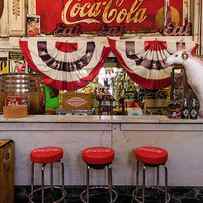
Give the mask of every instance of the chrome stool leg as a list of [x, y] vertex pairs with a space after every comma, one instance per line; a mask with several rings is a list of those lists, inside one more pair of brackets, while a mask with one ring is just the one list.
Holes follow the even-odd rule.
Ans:
[[34, 168], [35, 166], [33, 162], [32, 161], [31, 170], [31, 193], [33, 193], [34, 189]]
[[137, 161], [136, 168], [136, 196], [138, 194], [139, 182], [139, 169], [140, 165], [139, 167], [140, 163], [138, 159]]
[[64, 164], [65, 163], [61, 162], [61, 177], [62, 187], [64, 191], [65, 189], [65, 187], [64, 184], [65, 186], [64, 181], [65, 181], [64, 178], [65, 180], [64, 175]]
[[168, 170], [166, 166], [164, 166], [165, 170], [165, 202], [169, 201], [168, 200]]
[[44, 178], [45, 165], [44, 163], [41, 167], [41, 183], [42, 189], [41, 194], [42, 192], [42, 197], [41, 202], [44, 203], [45, 203], [45, 198], [44, 194], [45, 196], [45, 191]]
[[[137, 195], [138, 197], [139, 185], [139, 174], [140, 164], [139, 160], [136, 160], [136, 187], [132, 192], [132, 196], [131, 203], [133, 203], [136, 199]], [[135, 163], [134, 164], [135, 166]]]
[[87, 203], [89, 203], [89, 183], [90, 185], [89, 180], [89, 176], [90, 168], [87, 164], [86, 180], [86, 185], [87, 183], [86, 188], [87, 195], [86, 193], [87, 199]]
[[[61, 162], [61, 181], [63, 193], [64, 197], [65, 195], [65, 185], [64, 180], [65, 182], [64, 173], [64, 164], [61, 160], [60, 164]], [[65, 203], [65, 197], [63, 202]]]
[[113, 201], [112, 185], [112, 166], [110, 165], [106, 166], [108, 167], [108, 183], [110, 198], [110, 203], [114, 202]]
[[53, 191], [53, 181], [54, 183], [53, 176], [53, 163], [51, 163], [50, 166], [50, 184], [52, 188]]
[[146, 167], [144, 164], [143, 169], [143, 179], [142, 192], [142, 202], [144, 203], [145, 201], [145, 193], [146, 179]]
[[157, 166], [157, 183], [156, 183], [158, 187], [159, 185], [160, 180], [159, 182], [160, 179], [159, 176], [160, 178], [160, 173], [159, 166]]

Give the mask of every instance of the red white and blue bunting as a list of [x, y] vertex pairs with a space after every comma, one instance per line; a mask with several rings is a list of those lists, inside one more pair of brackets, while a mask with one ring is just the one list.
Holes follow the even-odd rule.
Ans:
[[35, 71], [42, 73], [44, 76], [44, 82], [48, 85], [58, 89], [67, 90], [75, 90], [84, 87], [90, 83], [98, 74], [101, 68], [103, 67], [105, 60], [109, 53], [109, 49], [105, 45], [104, 39], [97, 38], [97, 40], [85, 38], [47, 38], [24, 38], [20, 40], [20, 46], [24, 56], [30, 67]]
[[[125, 70], [128, 74], [130, 78], [138, 84], [145, 88], [150, 89], [157, 89], [169, 86], [171, 82], [171, 74], [172, 68], [171, 66], [167, 66], [166, 61], [167, 57], [172, 53], [176, 51], [178, 47], [176, 43], [172, 42], [172, 43], [164, 41], [152, 40], [150, 41], [146, 40], [146, 41], [138, 39], [118, 39], [120, 40], [109, 39], [109, 43], [112, 51], [117, 58], [119, 63]], [[191, 48], [195, 45], [193, 43], [189, 43], [185, 44], [180, 42], [179, 46], [185, 46], [181, 48]]]
[[143, 87], [149, 89], [156, 89], [165, 87], [170, 85], [171, 71], [173, 67], [168, 67], [165, 63], [167, 57], [178, 49], [183, 48], [191, 49], [195, 46], [192, 41], [188, 43], [178, 43], [153, 40], [140, 40], [133, 38], [127, 39], [99, 37], [93, 38], [61, 38], [53, 37], [49, 38], [43, 37], [35, 38], [22, 38], [20, 41], [20, 46], [24, 56], [29, 65], [34, 71], [41, 72], [45, 77], [44, 81], [48, 85], [58, 89], [75, 90], [86, 86], [97, 76], [111, 50], [117, 58], [119, 63], [128, 74], [133, 81]]

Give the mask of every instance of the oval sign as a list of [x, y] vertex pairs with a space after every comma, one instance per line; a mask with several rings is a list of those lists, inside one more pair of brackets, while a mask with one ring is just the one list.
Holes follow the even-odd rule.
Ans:
[[80, 97], [73, 97], [69, 99], [65, 102], [68, 104], [74, 107], [78, 107], [83, 105], [87, 103], [88, 102], [84, 99]]

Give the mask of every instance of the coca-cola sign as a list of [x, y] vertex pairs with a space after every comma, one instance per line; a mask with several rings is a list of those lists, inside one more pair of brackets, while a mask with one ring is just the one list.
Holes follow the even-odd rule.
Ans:
[[[120, 26], [125, 27], [126, 31], [136, 31], [152, 32], [160, 30], [163, 24], [164, 18], [164, 0], [153, 0], [153, 4], [151, 0], [85, 0], [60, 0], [62, 1], [54, 0], [37, 0], [37, 14], [41, 16], [41, 27], [43, 32], [52, 32], [56, 28], [58, 24], [62, 23], [68, 26], [72, 26], [76, 24], [80, 26], [82, 31], [87, 32], [97, 32], [102, 29], [103, 25], [112, 26]], [[172, 14], [176, 23], [180, 23], [182, 20], [182, 0], [170, 0], [172, 8]]]

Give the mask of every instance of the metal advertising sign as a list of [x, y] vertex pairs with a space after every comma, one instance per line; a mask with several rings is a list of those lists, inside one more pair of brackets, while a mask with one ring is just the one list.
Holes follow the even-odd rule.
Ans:
[[[53, 0], [36, 0], [37, 2], [36, 6], [37, 14], [41, 16], [41, 24], [42, 32], [46, 33], [51, 32], [56, 28], [58, 24], [62, 23], [68, 26], [78, 25], [79, 23], [82, 32], [97, 32], [101, 30], [104, 25], [111, 27], [116, 26], [125, 27], [125, 30], [129, 32], [154, 32], [158, 31], [163, 27], [164, 19], [164, 0], [120, 0], [61, 0], [63, 1]], [[183, 0], [171, 0], [172, 19], [178, 24], [182, 22], [182, 14]]]

